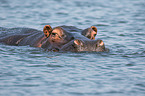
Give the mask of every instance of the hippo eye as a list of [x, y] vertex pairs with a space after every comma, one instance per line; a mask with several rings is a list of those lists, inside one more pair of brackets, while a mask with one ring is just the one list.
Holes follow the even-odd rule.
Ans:
[[91, 38], [91, 36], [87, 36], [87, 38]]
[[62, 35], [63, 38], [65, 35]]
[[52, 33], [52, 36], [54, 36], [58, 33]]

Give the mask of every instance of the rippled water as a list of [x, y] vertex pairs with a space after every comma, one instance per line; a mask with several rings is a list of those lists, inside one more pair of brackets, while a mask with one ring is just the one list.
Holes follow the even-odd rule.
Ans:
[[0, 0], [0, 34], [3, 35], [4, 33], [4, 28], [24, 27], [28, 28], [32, 28], [42, 30], [45, 24], [49, 24], [54, 27], [62, 25], [71, 25], [79, 28], [84, 29], [93, 25], [98, 28], [98, 34], [96, 38], [102, 39], [105, 43], [106, 47], [110, 49], [110, 52], [103, 52], [99, 53], [93, 52], [73, 53], [69, 52], [65, 53], [61, 52], [46, 52], [39, 48], [35, 48], [27, 46], [12, 46], [4, 45], [0, 44], [0, 96], [130, 96], [145, 96], [145, 0], [77, 0], [11, 0]]

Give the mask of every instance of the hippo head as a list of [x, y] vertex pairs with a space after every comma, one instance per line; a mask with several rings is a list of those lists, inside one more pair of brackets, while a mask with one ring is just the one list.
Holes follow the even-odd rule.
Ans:
[[47, 38], [43, 42], [41, 47], [49, 51], [68, 51], [75, 52], [86, 51], [90, 51], [101, 52], [106, 51], [105, 46], [102, 40], [94, 40], [97, 33], [97, 28], [93, 26], [91, 26], [91, 27], [84, 30], [80, 33], [81, 32], [70, 32], [65, 30], [61, 27], [55, 27], [53, 30], [50, 25], [46, 25], [43, 30], [44, 34]]
[[73, 40], [69, 42], [69, 43], [64, 45], [61, 49], [63, 51], [70, 51], [74, 52], [87, 51], [101, 52], [106, 51], [105, 45], [104, 44], [102, 40], [89, 40], [85, 41], [77, 39], [75, 40]]
[[95, 26], [91, 26], [91, 27], [84, 30], [83, 30], [81, 34], [88, 38], [92, 40], [95, 40], [95, 36], [97, 35], [97, 28]]
[[60, 27], [55, 27], [53, 30], [50, 25], [46, 25], [43, 30], [44, 34], [47, 38], [45, 42], [43, 42], [41, 47], [45, 49], [51, 50], [55, 50], [58, 49], [63, 45], [67, 43], [73, 39], [73, 36], [69, 33], [65, 31], [65, 30]]

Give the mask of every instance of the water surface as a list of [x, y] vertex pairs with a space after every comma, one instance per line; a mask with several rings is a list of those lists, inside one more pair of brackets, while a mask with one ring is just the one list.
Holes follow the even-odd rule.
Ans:
[[100, 52], [102, 53], [90, 52], [75, 53], [67, 52], [47, 52], [39, 48], [35, 48], [27, 46], [11, 46], [0, 44], [0, 96], [130, 96], [145, 96], [145, 26], [145, 0], [111, 0], [66, 0], [0, 0], [0, 36], [10, 33], [5, 33], [5, 28], [14, 28], [21, 27], [32, 28], [42, 30], [45, 25], [49, 24], [53, 27], [64, 25], [69, 25], [77, 27], [81, 29], [87, 28], [93, 25], [98, 28], [98, 34], [96, 39], [102, 39], [105, 43], [106, 47], [110, 49], [110, 52]]

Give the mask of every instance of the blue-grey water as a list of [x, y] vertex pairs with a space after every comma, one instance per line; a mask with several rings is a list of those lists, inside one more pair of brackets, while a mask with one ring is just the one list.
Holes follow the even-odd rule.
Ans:
[[4, 28], [15, 28], [19, 27], [32, 28], [42, 30], [45, 25], [48, 24], [54, 27], [62, 25], [69, 25], [74, 26], [78, 28], [83, 29], [87, 28], [93, 25], [98, 28], [98, 34], [96, 38], [103, 40], [107, 48], [109, 48], [111, 52], [102, 52], [98, 53], [94, 52], [83, 52], [79, 53], [65, 52], [46, 52], [40, 48], [36, 48], [27, 46], [12, 46], [0, 44], [0, 96], [145, 96], [145, 0], [0, 0], [0, 33], [1, 35], [5, 34]]

